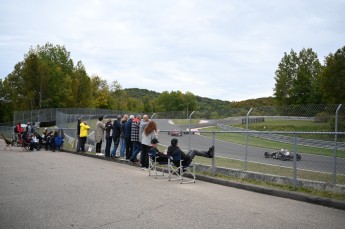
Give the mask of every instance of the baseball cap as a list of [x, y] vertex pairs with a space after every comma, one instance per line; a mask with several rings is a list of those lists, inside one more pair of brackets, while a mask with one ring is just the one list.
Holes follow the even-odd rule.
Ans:
[[155, 138], [151, 140], [151, 144], [156, 144], [160, 142]]

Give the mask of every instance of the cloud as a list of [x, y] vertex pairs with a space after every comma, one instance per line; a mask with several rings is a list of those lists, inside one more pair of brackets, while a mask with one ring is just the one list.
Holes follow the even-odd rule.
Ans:
[[189, 91], [200, 96], [235, 101], [253, 98], [272, 96], [274, 85], [274, 73], [283, 54], [293, 49], [298, 52], [303, 48], [311, 48], [318, 53], [321, 63], [325, 56], [343, 46], [345, 22], [343, 14], [345, 3], [337, 0], [327, 1], [258, 1], [240, 1], [172, 0], [162, 1], [158, 0], [98, 1], [94, 0], [78, 1], [32, 1], [6, 0], [0, 9], [1, 21], [0, 49], [1, 53], [0, 70], [0, 77], [4, 78], [12, 71], [15, 64], [21, 61], [31, 46], [42, 45], [48, 42], [66, 47], [75, 63], [81, 59], [90, 75], [96, 74], [110, 82], [117, 80], [125, 88], [135, 87], [158, 91]]

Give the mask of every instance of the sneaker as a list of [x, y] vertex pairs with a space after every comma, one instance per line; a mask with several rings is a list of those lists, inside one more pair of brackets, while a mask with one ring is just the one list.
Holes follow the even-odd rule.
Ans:
[[213, 158], [214, 156], [214, 146], [212, 146], [211, 148], [210, 146], [208, 153], [210, 158]]
[[99, 156], [105, 156], [105, 154], [104, 153], [100, 153]]

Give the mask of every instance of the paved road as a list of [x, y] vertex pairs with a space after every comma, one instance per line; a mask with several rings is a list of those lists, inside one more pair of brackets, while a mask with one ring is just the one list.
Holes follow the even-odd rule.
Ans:
[[138, 167], [69, 153], [44, 151], [34, 152], [22, 152], [20, 148], [15, 148], [11, 151], [2, 151], [3, 145], [1, 139], [0, 148], [0, 228], [103, 228], [230, 228], [309, 228], [313, 229], [322, 228], [342, 228], [345, 223], [345, 211], [297, 201], [247, 191], [199, 181], [194, 184], [180, 184], [162, 179], [156, 180]]
[[[297, 168], [306, 170], [333, 173], [334, 169], [334, 161], [333, 157], [329, 157], [314, 155], [302, 154], [302, 160], [297, 163]], [[222, 141], [216, 140], [216, 155], [219, 156], [231, 158], [239, 160], [245, 160], [245, 151], [246, 153], [245, 145]], [[268, 149], [257, 147], [248, 146], [248, 150], [247, 159], [248, 161], [293, 168], [293, 161], [284, 161], [273, 159], [267, 159], [263, 156], [265, 151], [272, 151]], [[203, 136], [193, 135], [183, 135], [182, 137], [178, 137], [180, 148], [189, 149], [189, 138], [191, 141], [191, 149], [207, 150], [212, 144], [212, 139]], [[182, 126], [170, 124], [167, 120], [156, 120], [160, 129], [163, 130], [185, 129], [186, 125]], [[337, 174], [341, 174], [345, 175], [345, 159], [341, 158], [337, 158]], [[167, 132], [162, 132], [159, 137], [161, 144], [170, 145], [171, 136], [167, 135]], [[216, 125], [215, 120], [207, 125]], [[236, 122], [236, 120], [232, 120], [232, 122]], [[242, 138], [245, 138], [244, 134]]]

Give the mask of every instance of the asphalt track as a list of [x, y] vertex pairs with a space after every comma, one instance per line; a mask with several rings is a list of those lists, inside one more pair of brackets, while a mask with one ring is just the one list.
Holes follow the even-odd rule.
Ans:
[[180, 228], [301, 228], [321, 229], [326, 228], [344, 228], [345, 220], [345, 211], [299, 201], [267, 195], [201, 181], [197, 180], [195, 184], [181, 184], [163, 179], [156, 180], [138, 167], [106, 160], [69, 153], [44, 151], [24, 152], [19, 148], [13, 147], [12, 151], [3, 151], [3, 140], [0, 141], [0, 228], [30, 228], [34, 229], [47, 228]]
[[[301, 169], [311, 171], [323, 172], [332, 174], [334, 170], [334, 158], [330, 156], [330, 157], [306, 154], [302, 154], [302, 160], [297, 162], [297, 169]], [[216, 156], [226, 157], [238, 160], [244, 161], [246, 157], [246, 149], [244, 145], [218, 140], [215, 141], [216, 151]], [[283, 161], [264, 157], [264, 151], [271, 151], [272, 149], [248, 146], [247, 151], [247, 161], [284, 167], [293, 168], [293, 161]], [[213, 140], [204, 136], [194, 135], [184, 135], [178, 138], [180, 147], [186, 150], [191, 149], [206, 150], [213, 144]], [[172, 137], [167, 134], [167, 130], [176, 130], [188, 128], [188, 125], [176, 125], [169, 123], [169, 120], [156, 120], [159, 129], [164, 130], [159, 134], [160, 144], [169, 145]], [[337, 174], [345, 175], [345, 159], [341, 158], [337, 158], [336, 163]], [[199, 125], [193, 125], [192, 128], [216, 125], [218, 121], [212, 120], [210, 122]], [[236, 120], [232, 120], [232, 122], [236, 122]], [[189, 143], [189, 138], [190, 140], [190, 146]]]

